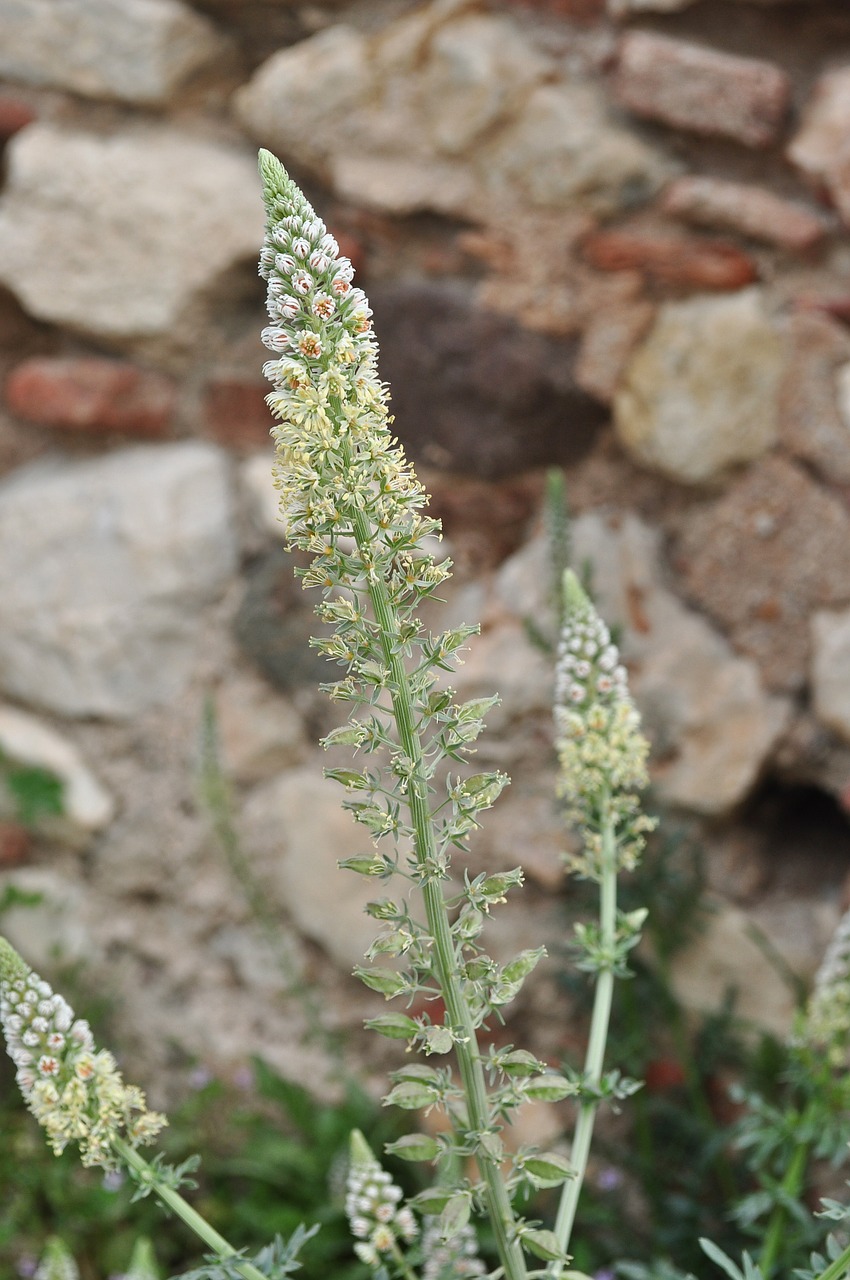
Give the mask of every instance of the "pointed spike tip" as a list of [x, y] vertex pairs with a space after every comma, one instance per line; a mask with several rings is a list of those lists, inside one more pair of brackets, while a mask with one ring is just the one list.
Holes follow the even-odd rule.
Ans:
[[10, 983], [19, 979], [26, 978], [31, 971], [18, 953], [4, 937], [0, 936], [0, 983]]
[[360, 1130], [354, 1128], [350, 1135], [350, 1159], [352, 1168], [359, 1168], [376, 1163], [376, 1159], [364, 1136]]
[[588, 610], [591, 606], [590, 601], [573, 569], [566, 569], [563, 575], [562, 584], [563, 599], [566, 615], [568, 616], [574, 613]]

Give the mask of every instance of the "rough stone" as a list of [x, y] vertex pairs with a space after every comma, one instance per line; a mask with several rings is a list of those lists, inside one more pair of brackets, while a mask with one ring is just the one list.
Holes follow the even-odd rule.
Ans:
[[788, 200], [763, 187], [705, 176], [688, 175], [676, 179], [664, 190], [660, 208], [666, 213], [697, 225], [734, 231], [792, 252], [806, 252], [821, 242], [827, 232], [827, 224], [824, 218], [798, 202]]
[[850, 113], [850, 66], [842, 66], [823, 74], [817, 82], [804, 114], [801, 126], [787, 149], [788, 158], [818, 190], [828, 193], [846, 224], [850, 225]]
[[636, 29], [624, 35], [620, 43], [614, 90], [621, 103], [636, 114], [700, 134], [729, 137], [751, 147], [769, 146], [779, 136], [790, 102], [790, 81], [783, 70], [766, 61], [727, 54], [707, 47]]
[[[796, 995], [775, 962], [753, 938], [751, 914], [717, 900], [704, 929], [685, 951], [677, 955], [673, 983], [677, 997], [689, 1008], [703, 1012], [715, 1011], [722, 1006], [731, 988], [736, 994], [735, 1016], [784, 1040], [790, 1033], [796, 1008]], [[807, 901], [782, 903], [779, 907], [759, 914], [756, 921], [793, 973], [812, 977], [838, 919], [836, 909], [825, 903]]]
[[118, 5], [109, 0], [29, 0], [6, 7], [3, 17], [3, 38], [0, 44], [0, 76], [40, 86], [52, 86], [91, 97], [113, 99], [144, 105], [163, 104], [190, 74], [220, 54], [225, 43], [214, 27], [192, 8], [175, 0], [122, 0]]
[[240, 824], [244, 841], [275, 905], [287, 912], [300, 932], [318, 943], [344, 970], [363, 962], [364, 954], [378, 930], [374, 922], [364, 914], [365, 904], [376, 897], [376, 886], [371, 880], [337, 868], [338, 860], [370, 849], [370, 836], [340, 807], [341, 789], [321, 776], [322, 760], [317, 758], [309, 768], [296, 769], [254, 790], [246, 800]]
[[719, 621], [739, 650], [756, 658], [766, 684], [779, 689], [798, 690], [807, 678], [810, 653], [809, 618], [817, 609], [835, 609], [850, 601], [850, 517], [842, 504], [793, 463], [774, 455], [749, 468], [722, 496], [691, 513], [677, 541], [676, 563], [690, 597]]
[[777, 431], [776, 401], [782, 365], [781, 338], [766, 314], [759, 290], [749, 289], [729, 297], [697, 297], [663, 306], [647, 339], [630, 362], [614, 401], [616, 429], [623, 443], [636, 460], [686, 484], [716, 480], [731, 467], [755, 459], [773, 445]]
[[322, 177], [340, 196], [398, 215], [426, 209], [487, 222], [495, 209], [584, 207], [607, 213], [650, 196], [673, 171], [668, 159], [612, 120], [599, 87], [572, 77], [551, 83], [554, 67], [515, 20], [499, 15], [463, 12], [464, 7], [440, 2], [401, 18], [372, 38], [339, 24], [274, 55], [235, 96], [236, 112], [251, 134]]
[[79, 880], [44, 867], [22, 867], [3, 876], [3, 886], [11, 886], [24, 893], [38, 896], [38, 904], [16, 906], [5, 912], [3, 918], [3, 932], [11, 944], [23, 954], [30, 965], [41, 974], [50, 973], [58, 960], [65, 965], [91, 962], [97, 949], [93, 942], [85, 911], [86, 896]]
[[779, 433], [781, 442], [790, 453], [813, 466], [829, 484], [850, 484], [850, 416], [842, 413], [842, 371], [850, 366], [850, 335], [845, 327], [823, 315], [811, 312], [798, 312], [790, 317], [787, 327], [787, 358], [779, 394]]
[[817, 612], [812, 619], [812, 694], [814, 710], [819, 721], [835, 732], [846, 742], [850, 742], [850, 681], [847, 676], [850, 671], [850, 609], [840, 612]]
[[199, 612], [221, 593], [236, 563], [226, 462], [214, 446], [195, 442], [126, 449], [77, 464], [56, 456], [16, 472], [0, 486], [0, 542], [5, 550], [0, 566], [0, 594], [5, 602], [0, 628], [0, 667], [4, 691], [28, 703], [71, 716], [127, 717], [172, 698], [191, 680]]
[[[166, 126], [142, 127], [113, 135], [86, 134], [39, 123], [21, 131], [9, 144], [9, 174], [0, 205], [0, 277], [33, 316], [122, 345], [154, 341], [178, 349], [191, 349], [203, 296], [230, 268], [254, 258], [262, 236], [263, 215], [253, 159], [229, 148], [194, 138]], [[45, 244], [62, 243], [61, 254], [45, 252]]]
[[611, 403], [630, 359], [637, 346], [651, 326], [655, 313], [653, 305], [645, 301], [636, 301], [600, 311], [593, 317], [584, 332], [576, 361], [575, 375], [577, 386], [606, 405]]
[[286, 537], [286, 526], [280, 515], [280, 494], [273, 483], [273, 469], [274, 455], [270, 446], [261, 452], [254, 453], [241, 460], [238, 471], [239, 487], [247, 522], [253, 532], [261, 536], [263, 544], [269, 539], [282, 540]]
[[381, 372], [393, 388], [394, 428], [414, 461], [491, 479], [547, 463], [565, 463], [581, 456], [591, 447], [605, 414], [575, 385], [570, 372], [569, 349], [555, 339], [523, 330], [506, 318], [475, 307], [465, 283], [410, 282], [377, 285], [369, 290], [381, 343]]
[[757, 279], [756, 267], [751, 258], [730, 242], [687, 236], [651, 228], [615, 228], [595, 231], [584, 239], [582, 247], [585, 258], [596, 268], [606, 271], [638, 271], [650, 278], [665, 283], [699, 289], [737, 290]]
[[7, 758], [19, 764], [47, 770], [60, 780], [62, 787], [62, 816], [51, 819], [47, 824], [48, 828], [60, 834], [69, 827], [72, 835], [99, 831], [109, 824], [115, 812], [115, 801], [86, 766], [80, 753], [71, 741], [40, 719], [12, 707], [0, 705], [0, 751]]
[[276, 693], [263, 681], [251, 673], [239, 673], [229, 678], [215, 693], [215, 705], [223, 772], [239, 783], [252, 784], [263, 781], [302, 762], [307, 752], [304, 724], [290, 701]]
[[90, 357], [69, 358], [33, 357], [16, 366], [6, 382], [5, 397], [10, 411], [25, 420], [60, 429], [101, 433], [121, 433], [156, 439], [168, 434], [176, 407], [177, 389], [171, 379], [128, 362]]

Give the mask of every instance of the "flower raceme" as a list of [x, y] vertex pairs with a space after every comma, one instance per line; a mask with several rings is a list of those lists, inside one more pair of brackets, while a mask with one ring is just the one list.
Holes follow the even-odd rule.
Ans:
[[379, 1268], [384, 1257], [397, 1252], [401, 1243], [410, 1244], [418, 1236], [418, 1225], [411, 1209], [400, 1204], [403, 1193], [392, 1181], [390, 1175], [383, 1170], [360, 1132], [355, 1129], [351, 1134], [349, 1171], [347, 1179], [345, 1208], [352, 1234], [355, 1238], [355, 1251], [360, 1259], [373, 1269]]
[[581, 830], [585, 843], [584, 854], [570, 860], [577, 873], [597, 878], [600, 849], [599, 815], [603, 812], [614, 821], [617, 835], [618, 865], [624, 869], [633, 867], [643, 845], [643, 833], [655, 824], [639, 812], [638, 793], [649, 784], [646, 766], [649, 746], [640, 729], [640, 717], [628, 692], [626, 671], [607, 628], [572, 572], [566, 571], [563, 584], [565, 615], [556, 671], [555, 710], [556, 741], [560, 765], [559, 793], [567, 802], [567, 818]]
[[79, 1144], [83, 1164], [111, 1169], [117, 1164], [111, 1144], [122, 1137], [134, 1148], [151, 1141], [166, 1123], [165, 1117], [147, 1110], [144, 1096], [140, 1089], [125, 1085], [110, 1052], [96, 1049], [88, 1022], [76, 1018], [68, 1002], [30, 969], [6, 940], [0, 937], [0, 1019], [9, 1054], [17, 1068], [16, 1079], [28, 1107], [45, 1130], [52, 1149], [58, 1156], [71, 1141]]

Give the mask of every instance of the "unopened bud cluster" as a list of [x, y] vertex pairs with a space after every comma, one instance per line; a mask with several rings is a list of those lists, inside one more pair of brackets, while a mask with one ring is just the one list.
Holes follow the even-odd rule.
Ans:
[[27, 966], [8, 943], [0, 937], [0, 1019], [9, 1054], [17, 1068], [16, 1079], [28, 1107], [44, 1129], [53, 1151], [59, 1155], [71, 1141], [79, 1144], [83, 1165], [113, 1168], [116, 1162], [112, 1147], [113, 1140], [122, 1136], [134, 1147], [151, 1141], [166, 1123], [164, 1116], [148, 1111], [142, 1090], [125, 1085], [110, 1052], [96, 1049], [88, 1022], [76, 1018], [68, 1002]]
[[359, 1131], [353, 1131], [351, 1138], [351, 1158], [346, 1187], [345, 1209], [351, 1232], [355, 1239], [354, 1249], [360, 1260], [376, 1270], [388, 1255], [397, 1250], [400, 1243], [409, 1244], [418, 1236], [418, 1225], [411, 1209], [401, 1205], [403, 1193], [392, 1181], [391, 1176], [383, 1170]]
[[559, 793], [567, 803], [567, 818], [582, 830], [585, 840], [584, 855], [572, 860], [574, 869], [581, 874], [597, 875], [600, 849], [598, 818], [603, 804], [614, 819], [618, 837], [618, 866], [632, 867], [643, 845], [643, 832], [653, 824], [639, 813], [638, 794], [648, 783], [646, 765], [649, 743], [640, 731], [640, 717], [628, 692], [627, 673], [607, 628], [572, 573], [566, 573], [564, 582], [565, 616], [556, 671], [555, 712], [556, 741], [560, 765]]

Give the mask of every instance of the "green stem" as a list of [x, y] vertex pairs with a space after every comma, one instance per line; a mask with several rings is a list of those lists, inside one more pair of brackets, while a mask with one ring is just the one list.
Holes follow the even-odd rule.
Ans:
[[[580, 1107], [570, 1157], [576, 1175], [564, 1184], [555, 1226], [555, 1233], [559, 1248], [567, 1253], [578, 1203], [585, 1177], [598, 1104], [597, 1100], [592, 1097]], [[588, 1089], [595, 1090], [601, 1081], [614, 987], [613, 961], [598, 973], [584, 1072], [584, 1083]], [[607, 955], [613, 956], [616, 938], [617, 851], [613, 823], [606, 799], [602, 829], [600, 892], [600, 921], [601, 945]], [[559, 1280], [563, 1264], [554, 1262], [548, 1271], [553, 1280]]]
[[[194, 1233], [222, 1260], [238, 1258], [237, 1250], [222, 1236], [175, 1190], [164, 1183], [154, 1167], [123, 1139], [115, 1138], [112, 1144], [116, 1152], [127, 1165], [139, 1174], [142, 1185], [148, 1185], [165, 1206], [177, 1214]], [[240, 1260], [234, 1263], [235, 1270], [246, 1280], [267, 1280], [259, 1270], [248, 1261]]]
[[[788, 1215], [785, 1203], [779, 1202], [774, 1207], [769, 1220], [762, 1250], [759, 1260], [759, 1266], [763, 1276], [767, 1280], [773, 1271], [782, 1242]], [[799, 1196], [807, 1169], [810, 1143], [807, 1139], [797, 1143], [781, 1184], [782, 1199], [795, 1199]], [[808, 1127], [809, 1115], [804, 1114], [801, 1120], [801, 1129], [805, 1132]]]
[[850, 1244], [845, 1249], [820, 1275], [816, 1280], [845, 1280], [850, 1273]]
[[[467, 1106], [470, 1133], [479, 1135], [490, 1129], [491, 1117], [483, 1068], [474, 1022], [460, 979], [446, 903], [439, 883], [427, 875], [422, 887], [428, 929], [434, 941], [434, 964], [450, 1025], [456, 1036], [455, 1048]], [[394, 643], [399, 633], [396, 614], [383, 579], [370, 575], [368, 590], [380, 631], [383, 654], [390, 676], [389, 686], [401, 748], [412, 763], [407, 795], [417, 863], [423, 868], [436, 867], [436, 842], [428, 798], [429, 787], [420, 738], [415, 726], [412, 698], [407, 671]], [[479, 1148], [476, 1154], [486, 1189], [485, 1198], [506, 1280], [525, 1280], [526, 1271], [523, 1252], [516, 1238], [516, 1221], [499, 1163]], [[355, 512], [352, 524], [360, 551], [369, 560], [373, 544], [371, 529], [363, 512]]]

